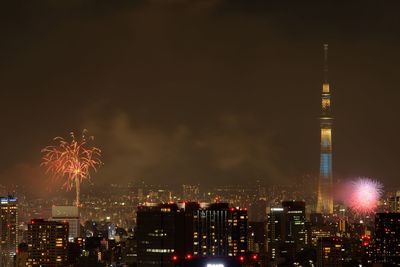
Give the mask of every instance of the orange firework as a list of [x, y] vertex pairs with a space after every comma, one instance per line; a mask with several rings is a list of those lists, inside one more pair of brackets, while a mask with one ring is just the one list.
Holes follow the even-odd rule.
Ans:
[[64, 188], [71, 190], [75, 185], [76, 189], [76, 204], [79, 208], [80, 202], [79, 196], [80, 194], [80, 184], [85, 180], [90, 178], [90, 171], [92, 170], [96, 172], [98, 168], [102, 163], [100, 159], [101, 155], [101, 150], [95, 147], [90, 146], [89, 142], [93, 140], [93, 136], [86, 137], [87, 132], [85, 129], [82, 134], [81, 139], [77, 140], [73, 132], [71, 132], [71, 141], [69, 142], [60, 137], [53, 138], [58, 145], [48, 146], [42, 149], [43, 156], [41, 165], [46, 169], [46, 174], [50, 174], [53, 178], [60, 179], [60, 178], [65, 179]]

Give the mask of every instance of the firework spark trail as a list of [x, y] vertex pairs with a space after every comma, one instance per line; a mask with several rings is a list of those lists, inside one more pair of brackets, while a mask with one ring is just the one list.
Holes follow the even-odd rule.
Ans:
[[368, 178], [359, 178], [354, 180], [347, 184], [347, 190], [348, 194], [345, 199], [346, 205], [354, 212], [358, 214], [370, 214], [374, 212], [378, 206], [378, 202], [383, 192], [383, 186], [379, 181]]
[[101, 155], [101, 150], [95, 147], [90, 146], [89, 142], [94, 139], [93, 136], [86, 138], [87, 131], [84, 130], [80, 139], [76, 139], [73, 131], [71, 134], [71, 141], [69, 142], [59, 136], [53, 139], [59, 144], [46, 147], [41, 151], [43, 155], [41, 167], [42, 166], [46, 169], [46, 174], [50, 174], [53, 179], [65, 179], [65, 182], [62, 187], [71, 190], [75, 185], [76, 189], [76, 204], [79, 208], [80, 202], [80, 186], [83, 181], [90, 178], [90, 172], [92, 169], [95, 173], [102, 163], [100, 159]]

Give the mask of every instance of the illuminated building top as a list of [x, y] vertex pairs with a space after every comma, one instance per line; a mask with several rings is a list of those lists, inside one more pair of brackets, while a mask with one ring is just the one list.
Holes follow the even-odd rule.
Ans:
[[13, 202], [17, 202], [17, 198], [12, 196], [7, 196], [9, 197], [0, 197], [0, 203], [3, 204], [7, 204]]

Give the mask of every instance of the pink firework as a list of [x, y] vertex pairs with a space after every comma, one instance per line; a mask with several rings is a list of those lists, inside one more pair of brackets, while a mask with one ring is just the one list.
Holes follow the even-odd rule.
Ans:
[[369, 214], [374, 212], [378, 206], [378, 202], [383, 192], [383, 186], [379, 181], [368, 178], [359, 178], [354, 180], [348, 184], [346, 200], [347, 207], [348, 205], [352, 211], [358, 214]]

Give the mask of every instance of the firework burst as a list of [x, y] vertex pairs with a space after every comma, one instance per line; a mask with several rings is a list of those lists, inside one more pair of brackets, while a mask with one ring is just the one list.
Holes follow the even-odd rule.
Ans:
[[58, 144], [45, 147], [41, 152], [43, 154], [41, 166], [45, 167], [46, 174], [50, 174], [53, 179], [66, 179], [62, 187], [71, 190], [75, 185], [76, 189], [76, 205], [80, 206], [80, 201], [79, 197], [80, 193], [80, 186], [83, 181], [89, 179], [92, 169], [95, 173], [102, 164], [100, 159], [101, 155], [101, 150], [90, 145], [90, 142], [94, 140], [94, 136], [86, 137], [87, 131], [83, 130], [80, 140], [76, 138], [72, 131], [70, 135], [72, 140], [68, 141], [60, 137], [54, 138], [54, 141]]
[[383, 192], [383, 186], [379, 181], [368, 178], [359, 178], [354, 180], [347, 184], [347, 195], [345, 198], [346, 205], [354, 212], [357, 214], [370, 214], [374, 212], [377, 208], [379, 199]]

